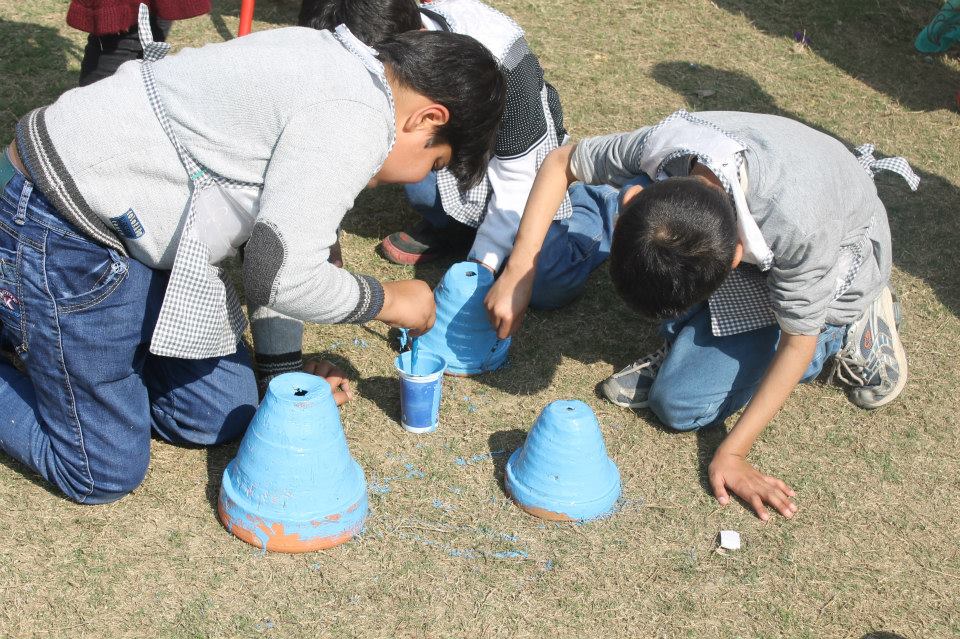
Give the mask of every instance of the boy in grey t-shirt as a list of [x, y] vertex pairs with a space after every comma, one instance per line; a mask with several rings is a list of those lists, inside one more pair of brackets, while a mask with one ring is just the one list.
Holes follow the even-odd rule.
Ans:
[[[159, 43], [145, 42], [146, 64], [126, 63], [111, 77], [69, 93], [20, 119], [17, 140], [0, 155], [0, 351], [15, 351], [23, 371], [0, 356], [0, 449], [57, 486], [71, 500], [92, 505], [117, 500], [138, 486], [148, 468], [151, 433], [175, 444], [212, 445], [240, 437], [256, 408], [257, 391], [249, 354], [241, 340], [245, 322], [230, 280], [218, 265], [231, 248], [246, 244], [242, 275], [247, 299], [306, 321], [334, 323], [379, 321], [423, 333], [434, 323], [434, 296], [425, 281], [384, 282], [335, 267], [326, 260], [341, 220], [363, 187], [420, 181], [429, 171], [446, 166], [468, 185], [482, 176], [504, 106], [505, 83], [496, 60], [478, 43], [463, 35], [412, 32], [401, 34], [371, 50], [344, 28], [333, 32], [292, 28], [271, 30], [162, 58]], [[337, 391], [343, 375], [324, 367], [316, 369]], [[334, 398], [346, 400], [350, 389], [344, 386]]]
[[[831, 359], [835, 377], [849, 386], [850, 400], [862, 408], [876, 408], [895, 400], [906, 384], [907, 362], [897, 331], [897, 310], [889, 288], [891, 242], [886, 213], [871, 179], [881, 167], [899, 171], [915, 190], [919, 180], [900, 157], [874, 161], [870, 147], [859, 147], [859, 160], [837, 140], [794, 121], [777, 116], [728, 112], [687, 113], [681, 110], [657, 124], [629, 133], [590, 138], [551, 153], [538, 175], [509, 264], [485, 301], [501, 337], [516, 330], [526, 305], [539, 242], [554, 207], [569, 182], [606, 183], [621, 187], [622, 204], [611, 250], [610, 273], [619, 295], [640, 314], [661, 320], [665, 346], [605, 380], [600, 389], [615, 404], [634, 408], [649, 407], [666, 425], [679, 430], [694, 430], [717, 423], [747, 405], [710, 464], [710, 481], [718, 501], [728, 503], [728, 489], [750, 503], [762, 519], [768, 519], [765, 503], [789, 518], [796, 512], [792, 489], [779, 479], [761, 474], [745, 460], [750, 447], [798, 382], [812, 380]], [[656, 183], [642, 187], [636, 176]]]

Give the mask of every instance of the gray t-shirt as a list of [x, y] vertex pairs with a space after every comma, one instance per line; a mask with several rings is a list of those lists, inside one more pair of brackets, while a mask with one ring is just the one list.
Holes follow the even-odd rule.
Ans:
[[[825, 324], [846, 325], [858, 320], [888, 282], [891, 269], [891, 239], [885, 208], [879, 199], [872, 179], [842, 142], [793, 120], [777, 116], [735, 112], [699, 112], [696, 117], [716, 125], [744, 143], [747, 172], [746, 202], [775, 258], [767, 277], [771, 306], [781, 329], [792, 334], [816, 335]], [[573, 175], [587, 183], [619, 186], [639, 174], [647, 127], [632, 132], [589, 138], [580, 142], [571, 158]], [[851, 254], [862, 260], [851, 281], [844, 283]]]
[[[303, 320], [324, 323], [370, 320], [382, 306], [382, 288], [373, 278], [359, 277], [326, 262], [343, 216], [386, 158], [396, 132], [392, 100], [362, 59], [328, 32], [296, 27], [259, 32], [228, 42], [187, 49], [154, 63], [159, 93], [175, 133], [190, 154], [205, 167], [225, 178], [262, 185], [256, 224], [243, 264], [247, 298]], [[150, 267], [169, 270], [174, 262], [189, 195], [189, 178], [149, 103], [137, 61], [123, 64], [116, 74], [88, 87], [67, 91], [54, 104], [25, 116], [18, 128], [18, 146], [32, 179], [66, 216], [91, 238], [124, 251]], [[132, 211], [143, 233], [124, 235], [110, 221]]]

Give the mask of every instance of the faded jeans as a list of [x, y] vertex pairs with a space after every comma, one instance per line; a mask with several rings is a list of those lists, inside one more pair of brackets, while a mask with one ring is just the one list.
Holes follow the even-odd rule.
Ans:
[[71, 500], [89, 504], [110, 502], [123, 496], [141, 484], [149, 463], [151, 432], [174, 444], [211, 445], [239, 438], [252, 417], [257, 403], [257, 390], [249, 355], [242, 343], [233, 356], [195, 361], [160, 357], [148, 353], [149, 343], [166, 287], [167, 275], [84, 238], [18, 171], [4, 186], [0, 208], [0, 350], [16, 352], [28, 372], [24, 374], [0, 356], [0, 449], [54, 484]]
[[[555, 221], [550, 225], [539, 256], [530, 305], [540, 309], [555, 309], [566, 305], [581, 294], [591, 273], [607, 259], [618, 212], [618, 190], [604, 185], [595, 186], [576, 183], [568, 191], [573, 208], [572, 216], [566, 220]], [[411, 205], [424, 219], [437, 228], [445, 228], [452, 220], [443, 210], [438, 192], [436, 174], [432, 171], [422, 182], [405, 186], [406, 195]]]
[[[679, 318], [666, 321], [661, 326], [661, 334], [671, 346], [650, 390], [649, 407], [664, 425], [676, 430], [686, 431], [695, 430], [720, 422], [747, 404], [754, 394], [776, 351], [781, 334], [779, 327], [774, 325], [734, 335], [719, 337], [712, 335], [708, 305], [701, 303]], [[826, 362], [842, 349], [847, 327], [827, 325], [819, 335], [814, 357], [800, 382], [810, 382], [818, 376]]]

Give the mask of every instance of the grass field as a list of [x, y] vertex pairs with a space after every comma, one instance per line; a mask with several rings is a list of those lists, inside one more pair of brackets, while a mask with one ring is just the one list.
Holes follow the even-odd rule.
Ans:
[[[237, 448], [181, 449], [154, 441], [151, 469], [141, 488], [118, 503], [99, 507], [74, 506], [5, 456], [0, 461], [0, 637], [852, 637], [960, 637], [960, 444], [958, 438], [960, 271], [960, 122], [952, 98], [960, 83], [958, 59], [916, 55], [911, 40], [939, 8], [934, 0], [721, 0], [598, 2], [591, 0], [494, 0], [493, 5], [518, 19], [564, 101], [567, 126], [574, 137], [637, 128], [680, 108], [765, 111], [794, 117], [854, 145], [873, 141], [881, 155], [904, 155], [924, 179], [913, 195], [897, 177], [877, 178], [894, 230], [895, 284], [904, 303], [911, 381], [898, 403], [873, 413], [857, 410], [835, 386], [811, 385], [798, 389], [753, 450], [752, 462], [795, 487], [800, 511], [791, 522], [778, 517], [764, 525], [738, 502], [721, 509], [705, 487], [705, 470], [723, 430], [676, 436], [658, 426], [649, 413], [621, 410], [597, 398], [596, 383], [658, 344], [654, 325], [637, 319], [619, 303], [602, 267], [581, 299], [560, 312], [531, 313], [513, 346], [509, 368], [491, 375], [445, 381], [441, 428], [434, 436], [407, 436], [398, 425], [398, 390], [391, 363], [395, 346], [383, 325], [308, 327], [307, 353], [326, 355], [351, 371], [359, 397], [341, 411], [349, 443], [370, 484], [371, 513], [363, 537], [331, 551], [301, 555], [264, 555], [226, 533], [213, 512], [222, 470]], [[623, 479], [626, 508], [612, 519], [584, 525], [544, 523], [511, 506], [500, 485], [505, 452], [517, 447], [543, 405], [556, 398], [583, 399], [595, 409]], [[66, 0], [0, 0], [0, 128], [9, 139], [17, 117], [75, 85], [85, 36], [65, 26]], [[346, 221], [345, 257], [350, 268], [389, 280], [416, 275], [436, 284], [447, 265], [415, 270], [387, 264], [374, 253], [379, 238], [415, 218], [395, 188], [362, 194]], [[215, 2], [215, 14], [176, 24], [170, 40], [179, 47], [228, 39], [237, 29], [238, 1]], [[255, 28], [273, 28], [295, 22], [298, 0], [260, 0]], [[739, 529], [745, 546], [734, 554], [715, 552], [718, 530]], [[809, 48], [795, 45], [798, 30], [811, 39]]]

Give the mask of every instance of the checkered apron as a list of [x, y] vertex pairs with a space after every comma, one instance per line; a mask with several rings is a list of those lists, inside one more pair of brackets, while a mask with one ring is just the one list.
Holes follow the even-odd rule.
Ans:
[[223, 269], [210, 264], [210, 250], [198, 237], [196, 226], [197, 213], [196, 204], [198, 195], [206, 189], [260, 188], [259, 184], [234, 181], [215, 174], [198, 163], [186, 150], [175, 135], [159, 95], [152, 64], [166, 55], [170, 48], [170, 44], [153, 41], [147, 6], [140, 3], [138, 19], [139, 34], [144, 53], [141, 69], [142, 77], [151, 106], [166, 134], [175, 148], [190, 179], [191, 193], [188, 209], [164, 299], [152, 338], [150, 351], [156, 355], [189, 359], [200, 359], [225, 356], [233, 353], [246, 327], [246, 320], [236, 291]]

